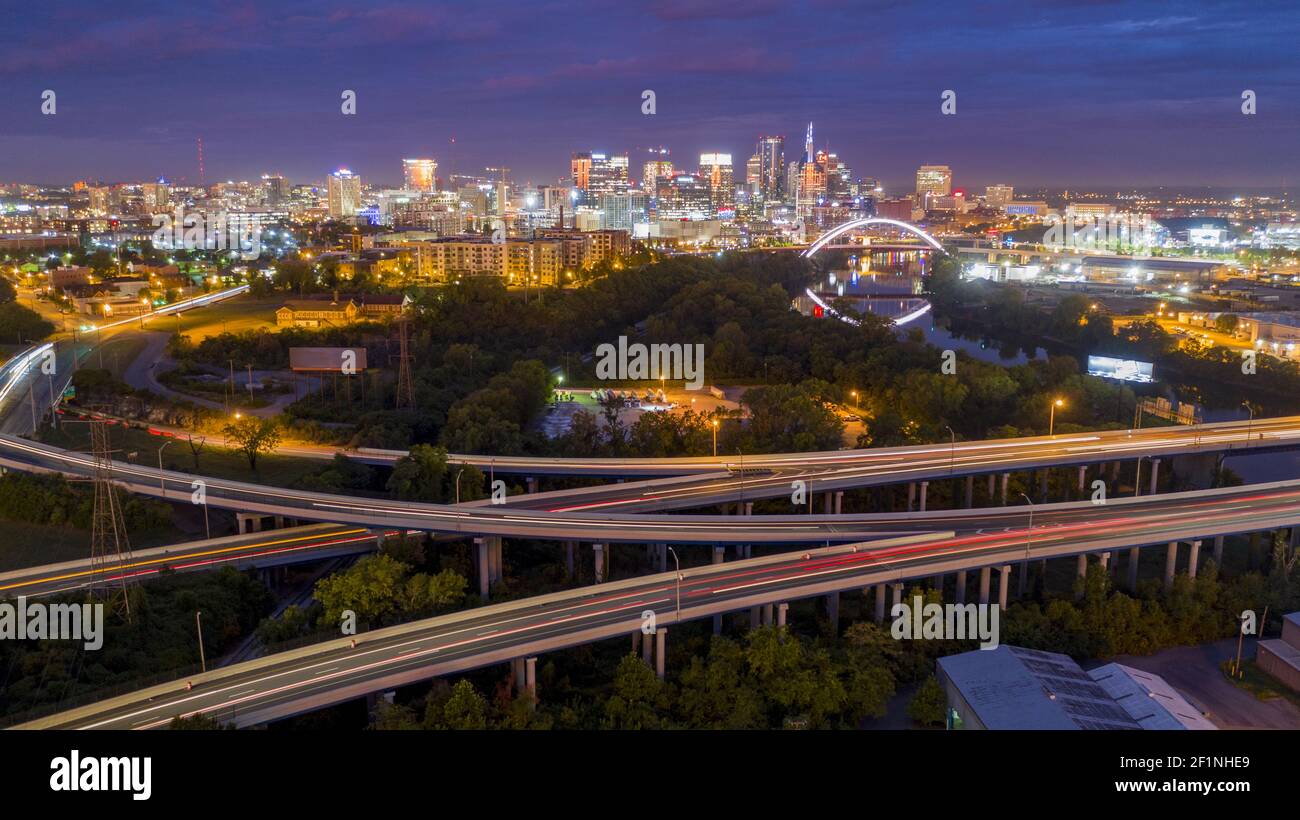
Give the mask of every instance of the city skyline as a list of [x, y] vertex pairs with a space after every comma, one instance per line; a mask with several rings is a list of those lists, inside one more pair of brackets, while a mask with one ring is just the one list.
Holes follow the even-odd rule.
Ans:
[[[700, 9], [672, 0], [636, 10], [609, 3], [466, 11], [393, 3], [357, 11], [341, 4], [284, 3], [276, 16], [294, 21], [293, 35], [278, 33], [268, 13], [248, 8], [177, 13], [156, 2], [107, 11], [82, 2], [33, 13], [15, 24], [15, 45], [0, 62], [0, 104], [9, 114], [0, 126], [0, 181], [63, 184], [78, 179], [198, 181], [197, 138], [203, 138], [207, 182], [281, 172], [296, 182], [319, 181], [340, 166], [369, 180], [398, 183], [401, 157], [433, 157], [441, 175], [476, 173], [505, 161], [516, 182], [547, 183], [564, 176], [572, 151], [640, 152], [664, 144], [676, 159], [710, 152], [731, 153], [741, 168], [762, 134], [782, 135], [795, 148], [809, 119], [817, 123], [817, 147], [837, 152], [858, 175], [901, 184], [923, 163], [953, 166], [955, 187], [969, 189], [1005, 182], [1019, 187], [1197, 185], [1273, 188], [1290, 186], [1300, 171], [1289, 136], [1300, 117], [1300, 91], [1285, 79], [1298, 65], [1289, 43], [1299, 27], [1281, 4], [1267, 4], [1246, 22], [1226, 3], [1049, 5], [1007, 2], [982, 11], [948, 8], [938, 18], [920, 9], [867, 8], [822, 1], [785, 6], [760, 0], [736, 7]], [[1258, 114], [1242, 115], [1240, 95], [1246, 88], [1257, 94]], [[357, 115], [339, 113], [343, 90], [357, 92]], [[57, 93], [57, 114], [41, 114], [41, 95], [46, 88]], [[940, 114], [941, 93], [956, 90], [956, 115]], [[655, 91], [656, 114], [641, 113], [644, 90]], [[49, 31], [68, 31], [66, 41], [50, 41]]]

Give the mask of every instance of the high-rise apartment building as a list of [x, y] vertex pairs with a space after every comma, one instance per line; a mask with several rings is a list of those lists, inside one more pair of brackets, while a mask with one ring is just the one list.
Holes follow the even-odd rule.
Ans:
[[361, 207], [361, 178], [344, 167], [328, 175], [328, 213], [331, 218], [346, 218], [354, 216]]
[[711, 188], [708, 182], [695, 174], [677, 174], [672, 177], [658, 180], [656, 215], [659, 219], [682, 220], [697, 220], [708, 219], [715, 215]]
[[660, 148], [649, 150], [651, 158], [642, 165], [641, 189], [652, 195], [657, 190], [658, 179], [671, 177], [673, 173], [673, 168], [668, 149]]
[[629, 186], [629, 164], [627, 154], [612, 155], [592, 152], [591, 157], [591, 167], [589, 180], [587, 204], [598, 204], [600, 195], [612, 193], [625, 193]]
[[407, 190], [426, 192], [432, 192], [436, 190], [436, 174], [437, 164], [435, 160], [424, 158], [413, 158], [411, 159], [403, 159], [403, 187]]

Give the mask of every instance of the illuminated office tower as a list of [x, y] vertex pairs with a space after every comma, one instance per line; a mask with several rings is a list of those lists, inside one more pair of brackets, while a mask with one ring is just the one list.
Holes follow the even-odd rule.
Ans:
[[656, 215], [658, 219], [681, 220], [703, 220], [714, 216], [712, 193], [709, 182], [694, 174], [677, 174], [672, 177], [658, 180]]
[[579, 199], [583, 200], [588, 196], [593, 158], [591, 152], [576, 152], [571, 155], [571, 175], [574, 189], [578, 192]]
[[156, 183], [146, 183], [141, 186], [141, 190], [143, 205], [148, 213], [158, 213], [168, 211], [170, 207], [171, 186], [161, 179]]
[[629, 186], [629, 164], [627, 155], [610, 155], [592, 152], [589, 182], [585, 204], [598, 204], [600, 195], [626, 193]]
[[673, 166], [669, 156], [669, 152], [667, 148], [649, 149], [651, 159], [645, 162], [642, 169], [641, 189], [653, 196], [657, 188], [658, 180], [673, 176]]
[[746, 163], [745, 184], [745, 190], [748, 195], [752, 196], [761, 193], [761, 159], [760, 155], [756, 154], [748, 159]]
[[735, 186], [731, 155], [723, 153], [706, 153], [700, 155], [700, 164], [699, 175], [710, 187], [711, 209], [713, 216], [722, 211], [735, 210]]
[[403, 189], [426, 192], [432, 192], [436, 190], [436, 176], [437, 162], [432, 159], [416, 158], [403, 160]]
[[1012, 201], [1014, 192], [1013, 186], [1004, 184], [987, 186], [985, 197], [988, 206], [998, 208], [1003, 207]]
[[785, 177], [786, 172], [783, 136], [760, 136], [756, 153], [759, 159], [759, 191], [766, 201], [780, 201], [786, 192]]
[[263, 174], [262, 179], [262, 195], [264, 203], [270, 206], [275, 206], [286, 202], [292, 197], [292, 190], [289, 181], [281, 175], [275, 174]]
[[344, 167], [329, 175], [328, 182], [328, 213], [331, 218], [344, 218], [354, 216], [361, 206], [361, 182], [360, 177]]
[[945, 165], [923, 165], [918, 170], [916, 176], [916, 195], [924, 201], [927, 197], [949, 196], [951, 192], [952, 173], [949, 167]]

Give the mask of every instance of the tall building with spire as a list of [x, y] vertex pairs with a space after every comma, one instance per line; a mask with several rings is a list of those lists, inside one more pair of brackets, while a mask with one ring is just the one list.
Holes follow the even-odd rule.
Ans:
[[784, 149], [785, 136], [774, 136], [767, 135], [759, 137], [756, 153], [758, 161], [758, 190], [765, 200], [771, 202], [779, 202], [786, 192], [785, 178], [786, 174], [786, 165]]

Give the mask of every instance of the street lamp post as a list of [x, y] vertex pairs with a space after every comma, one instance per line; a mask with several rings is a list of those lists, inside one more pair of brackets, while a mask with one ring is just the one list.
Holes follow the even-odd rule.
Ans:
[[674, 558], [675, 568], [676, 592], [676, 602], [675, 623], [680, 623], [681, 618], [680, 614], [681, 610], [681, 588], [682, 574], [680, 568], [680, 561], [674, 549], [670, 545], [667, 548]]
[[465, 469], [463, 466], [456, 474], [455, 483], [455, 498], [456, 504], [460, 504], [460, 498], [459, 481]]
[[1029, 505], [1029, 522], [1026, 537], [1026, 561], [1029, 560], [1031, 549], [1033, 522], [1034, 504], [1030, 498], [1022, 491], [1021, 496], [1025, 498]]
[[1057, 398], [1052, 403], [1049, 418], [1049, 437], [1053, 435], [1054, 429], [1054, 414], [1057, 407], [1063, 406], [1063, 399]]
[[714, 418], [712, 422], [713, 450], [713, 456], [717, 457], [717, 432], [719, 425], [718, 419]]
[[157, 452], [158, 458], [158, 467], [160, 471], [160, 488], [163, 498], [166, 499], [165, 474], [162, 474], [163, 468], [163, 452], [167, 446], [173, 443], [173, 439], [168, 439], [159, 447]]
[[196, 610], [195, 616], [196, 618], [196, 629], [200, 654], [201, 664], [201, 670], [206, 673], [206, 662], [201, 627], [201, 611]]
[[1251, 429], [1253, 425], [1253, 421], [1254, 407], [1247, 401], [1243, 401], [1241, 405], [1248, 409], [1249, 414], [1246, 438], [1247, 443], [1249, 443], [1251, 436]]

